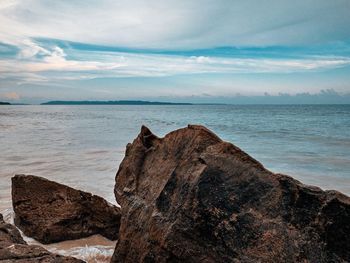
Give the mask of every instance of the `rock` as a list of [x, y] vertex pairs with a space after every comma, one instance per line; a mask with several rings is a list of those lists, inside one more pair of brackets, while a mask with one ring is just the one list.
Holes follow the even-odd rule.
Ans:
[[205, 127], [189, 125], [188, 127], [171, 132], [163, 138], [157, 138], [147, 127], [142, 127], [141, 132], [132, 144], [128, 144], [125, 157], [120, 166], [116, 176], [115, 196], [122, 209], [122, 216], [119, 236], [112, 262], [134, 263], [141, 262], [214, 262], [218, 263], [237, 262], [304, 262], [317, 263], [350, 261], [350, 198], [336, 191], [323, 191], [316, 187], [307, 186], [285, 175], [275, 174], [265, 169], [263, 165], [232, 144], [223, 141]]
[[28, 262], [37, 263], [41, 262], [44, 263], [83, 263], [84, 261], [76, 259], [72, 257], [66, 257], [59, 255], [51, 253], [45, 249], [39, 246], [33, 245], [29, 245], [24, 241], [19, 232], [17, 228], [10, 224], [4, 222], [2, 215], [0, 213], [0, 262], [5, 263], [15, 262], [16, 263], [24, 263]]
[[0, 247], [2, 248], [8, 245], [9, 244], [14, 244], [12, 243], [19, 244], [26, 244], [17, 228], [10, 224], [6, 223], [3, 219], [3, 217], [1, 213], [0, 216]]
[[120, 209], [100, 197], [81, 191], [72, 188], [40, 177], [29, 175], [17, 175], [12, 178], [12, 197], [13, 207], [15, 214], [15, 223], [26, 235], [35, 239], [45, 244], [62, 241], [81, 238], [96, 234], [100, 234], [109, 239], [115, 240], [118, 238], [118, 234], [120, 219]]

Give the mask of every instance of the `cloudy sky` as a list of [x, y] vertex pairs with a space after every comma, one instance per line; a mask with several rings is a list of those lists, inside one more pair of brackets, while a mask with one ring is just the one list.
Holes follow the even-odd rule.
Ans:
[[292, 1], [278, 0], [156, 0], [101, 0], [97, 1], [89, 0], [0, 0], [0, 100], [19, 102], [39, 102], [56, 99], [75, 100], [87, 99], [98, 100], [141, 99], [180, 101], [218, 102], [239, 96], [283, 96], [303, 93], [312, 96], [342, 96], [350, 93], [350, 0], [296, 0]]

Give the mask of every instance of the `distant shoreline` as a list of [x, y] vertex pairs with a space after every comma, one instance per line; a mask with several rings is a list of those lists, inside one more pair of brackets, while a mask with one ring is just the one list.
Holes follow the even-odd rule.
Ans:
[[194, 105], [191, 103], [180, 103], [164, 102], [144, 101], [123, 100], [118, 100], [120, 101], [51, 101], [39, 104], [42, 105]]
[[33, 105], [67, 105], [67, 106], [82, 105], [92, 106], [97, 105], [103, 105], [107, 106], [111, 105], [131, 106], [135, 105], [146, 106], [168, 106], [166, 105], [173, 106], [179, 106], [183, 105], [194, 106], [203, 106], [218, 105], [225, 106], [223, 105], [229, 106], [227, 105], [236, 106], [263, 106], [261, 105], [270, 106], [308, 106], [306, 105], [313, 106], [325, 106], [336, 105], [338, 106], [343, 105], [345, 106], [350, 105], [350, 103], [252, 103], [254, 102], [248, 103], [210, 103], [172, 102], [147, 101], [139, 100], [126, 100], [104, 101], [85, 100], [79, 101], [72, 101], [54, 100], [56, 101], [51, 101], [40, 103], [32, 103], [34, 104], [26, 103], [13, 103], [0, 101], [0, 105], [6, 106]]

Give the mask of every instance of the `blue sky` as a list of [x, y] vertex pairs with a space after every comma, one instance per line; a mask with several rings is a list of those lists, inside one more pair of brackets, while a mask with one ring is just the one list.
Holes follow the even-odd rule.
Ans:
[[274, 0], [248, 0], [244, 1], [222, 0], [190, 0], [186, 1], [160, 0], [137, 1], [87, 0], [64, 1], [42, 0], [1, 0], [0, 5], [0, 100], [35, 103], [54, 99], [79, 100], [85, 99], [100, 100], [137, 99], [206, 102], [237, 102], [237, 97], [269, 97], [274, 96], [282, 102], [286, 95], [296, 95], [295, 100], [303, 96], [311, 102], [322, 97], [322, 102], [350, 102], [350, 0], [298, 0], [294, 1]]

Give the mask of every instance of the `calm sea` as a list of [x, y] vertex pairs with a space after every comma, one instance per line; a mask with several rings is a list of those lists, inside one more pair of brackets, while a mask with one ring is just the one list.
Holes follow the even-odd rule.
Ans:
[[[350, 105], [239, 105], [147, 106], [114, 106], [0, 106], [0, 210], [7, 218], [11, 218], [10, 177], [17, 173], [33, 174], [45, 177], [102, 196], [111, 202], [115, 202], [113, 192], [115, 174], [124, 155], [125, 146], [138, 134], [142, 124], [147, 125], [155, 134], [162, 136], [171, 131], [192, 124], [201, 124], [207, 126], [225, 140], [232, 142], [261, 162], [271, 171], [289, 174], [307, 184], [317, 185], [324, 189], [336, 189], [350, 195]], [[90, 240], [91, 247], [86, 247], [84, 253], [107, 255], [111, 252], [114, 245], [97, 238], [97, 244]], [[59, 250], [62, 246], [51, 245], [48, 249]], [[79, 246], [83, 243], [74, 243]], [[69, 247], [75, 247], [70, 243]]]

